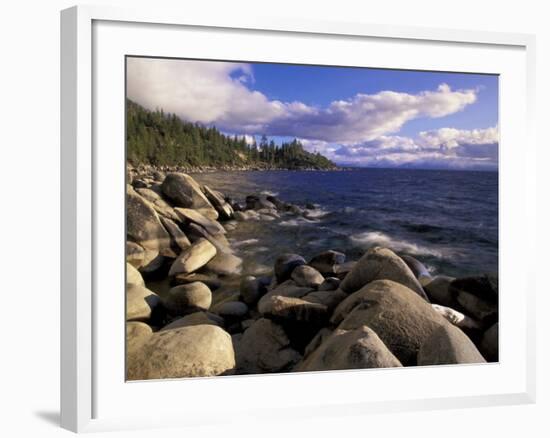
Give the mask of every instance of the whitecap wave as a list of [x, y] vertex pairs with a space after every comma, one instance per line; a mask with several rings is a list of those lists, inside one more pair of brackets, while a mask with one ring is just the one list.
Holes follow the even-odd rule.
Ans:
[[237, 248], [254, 244], [259, 242], [259, 239], [252, 238], [250, 239], [243, 240], [241, 241], [237, 241], [232, 244], [233, 247]]
[[277, 192], [266, 190], [264, 190], [259, 193], [262, 195], [267, 196], [271, 196], [275, 197], [279, 195], [279, 193]]
[[427, 255], [442, 258], [444, 253], [441, 250], [432, 248], [412, 242], [401, 239], [395, 239], [381, 232], [375, 231], [365, 232], [349, 236], [351, 241], [358, 245], [366, 248], [374, 246], [380, 246], [389, 248], [396, 252], [403, 252], [416, 255]]
[[318, 223], [318, 220], [309, 220], [303, 217], [299, 217], [297, 218], [288, 220], [280, 222], [279, 226], [280, 225], [283, 226], [288, 226], [292, 227], [309, 224], [314, 224]]
[[329, 214], [331, 212], [320, 207], [318, 207], [314, 209], [309, 209], [305, 211], [304, 215], [308, 218], [312, 218], [314, 219], [323, 217]]

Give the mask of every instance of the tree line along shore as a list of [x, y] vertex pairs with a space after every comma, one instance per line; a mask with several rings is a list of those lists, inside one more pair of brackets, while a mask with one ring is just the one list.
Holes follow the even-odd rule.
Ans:
[[[142, 170], [129, 166], [127, 170], [126, 316], [127, 356], [127, 376], [128, 380], [226, 375], [494, 362], [498, 360], [498, 277], [492, 273], [458, 279], [440, 275], [433, 277], [419, 260], [382, 247], [373, 247], [357, 260], [348, 260], [345, 253], [326, 248], [308, 261], [298, 254], [274, 254], [274, 266], [270, 275], [259, 277], [242, 274], [242, 261], [232, 249], [228, 236], [243, 221], [276, 221], [289, 216], [308, 216], [308, 207], [289, 203], [276, 197], [252, 194], [241, 200], [230, 199], [214, 188], [199, 184], [190, 175], [179, 172], [164, 173], [157, 168]], [[154, 283], [164, 279], [170, 287], [160, 293], [154, 293]]]
[[264, 135], [259, 142], [247, 140], [244, 136], [222, 134], [216, 127], [209, 127], [185, 121], [173, 114], [165, 113], [162, 109], [151, 111], [130, 100], [126, 100], [126, 138], [128, 162], [137, 167], [145, 165], [178, 167], [184, 169], [214, 168], [219, 169], [285, 169], [296, 170], [307, 169], [326, 170], [337, 169], [336, 165], [318, 152], [314, 153], [306, 151], [301, 142], [296, 139], [277, 145]]

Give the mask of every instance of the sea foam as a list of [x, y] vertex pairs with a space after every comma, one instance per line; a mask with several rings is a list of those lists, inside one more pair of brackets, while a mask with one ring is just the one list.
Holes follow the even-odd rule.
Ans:
[[397, 252], [403, 252], [416, 255], [426, 255], [440, 258], [444, 257], [442, 251], [422, 245], [401, 239], [395, 239], [379, 231], [373, 231], [369, 232], [365, 232], [353, 235], [350, 236], [350, 240], [356, 244], [363, 247], [381, 246], [389, 248]]

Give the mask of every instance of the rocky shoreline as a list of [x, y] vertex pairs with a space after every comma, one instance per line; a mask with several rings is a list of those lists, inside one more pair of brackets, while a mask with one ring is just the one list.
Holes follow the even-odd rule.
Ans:
[[230, 166], [231, 165], [215, 166], [155, 166], [148, 164], [141, 164], [131, 167], [131, 170], [138, 175], [149, 175], [153, 176], [157, 171], [162, 174], [175, 173], [183, 173], [192, 174], [216, 172], [222, 171], [227, 172], [254, 171], [260, 172], [265, 171], [319, 171], [334, 172], [356, 170], [360, 169], [355, 167], [343, 167], [339, 166], [327, 168], [304, 167], [292, 168], [264, 165]]
[[272, 221], [285, 216], [309, 217], [311, 206], [290, 204], [276, 197], [251, 194], [242, 202], [228, 198], [213, 188], [200, 184], [180, 169], [127, 167], [126, 320], [127, 380], [247, 374], [493, 362], [498, 361], [498, 276], [490, 274], [461, 278], [440, 275], [433, 277], [419, 260], [381, 247], [370, 248], [359, 260], [347, 260], [345, 253], [328, 249], [308, 260], [297, 254], [279, 254], [270, 275], [259, 278], [242, 274], [242, 261], [231, 247], [226, 235], [245, 221]]

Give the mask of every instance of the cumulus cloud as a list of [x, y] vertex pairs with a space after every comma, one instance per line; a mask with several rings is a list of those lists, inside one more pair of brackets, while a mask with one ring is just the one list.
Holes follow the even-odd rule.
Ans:
[[498, 164], [498, 126], [483, 129], [461, 130], [450, 128], [443, 128], [431, 131], [423, 131], [415, 138], [396, 136], [382, 136], [375, 140], [353, 145], [343, 145], [336, 149], [332, 158], [349, 165], [382, 166], [466, 168], [495, 169]]
[[322, 109], [299, 102], [284, 102], [268, 99], [263, 93], [248, 88], [247, 83], [253, 81], [252, 68], [249, 64], [219, 62], [140, 58], [128, 58], [127, 90], [129, 98], [149, 108], [162, 108], [167, 112], [174, 113], [187, 120], [208, 124], [214, 124], [226, 131], [247, 134], [261, 134], [298, 137], [314, 141], [337, 142], [344, 145], [373, 140], [385, 135], [397, 132], [406, 122], [420, 117], [437, 118], [458, 112], [476, 101], [477, 90], [453, 90], [446, 84], [442, 84], [435, 90], [429, 90], [414, 94], [390, 91], [384, 91], [374, 94], [358, 94], [346, 100], [337, 100]]

